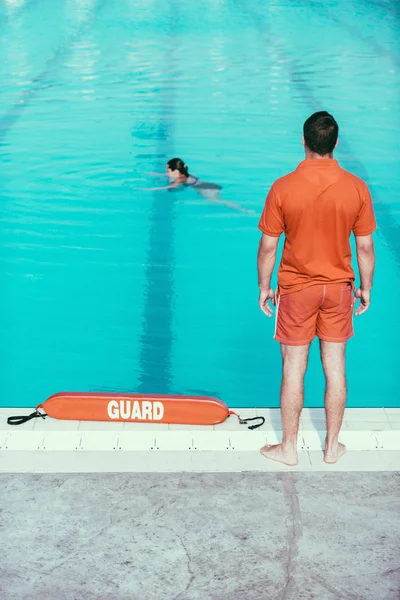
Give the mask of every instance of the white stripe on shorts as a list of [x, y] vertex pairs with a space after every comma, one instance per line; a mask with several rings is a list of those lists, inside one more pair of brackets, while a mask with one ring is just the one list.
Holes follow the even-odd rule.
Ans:
[[[280, 294], [278, 300], [276, 307], [275, 320], [275, 327], [274, 332], [273, 339], [275, 339], [277, 331], [278, 317], [279, 308], [280, 300]], [[277, 292], [276, 290], [275, 297], [276, 297]]]

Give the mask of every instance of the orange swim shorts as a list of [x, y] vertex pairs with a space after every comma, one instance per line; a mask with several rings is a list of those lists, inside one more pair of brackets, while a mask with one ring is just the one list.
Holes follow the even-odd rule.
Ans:
[[278, 297], [276, 313], [276, 325], [274, 339], [284, 344], [296, 346], [309, 344], [316, 336], [325, 341], [334, 342], [344, 342], [353, 336], [353, 298], [352, 287], [350, 283], [337, 283], [339, 284], [314, 285], [301, 290]]

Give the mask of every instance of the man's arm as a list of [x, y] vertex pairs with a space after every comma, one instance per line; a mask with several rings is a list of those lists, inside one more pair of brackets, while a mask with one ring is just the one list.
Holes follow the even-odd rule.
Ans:
[[355, 298], [360, 300], [360, 304], [354, 314], [357, 316], [367, 311], [370, 304], [370, 294], [372, 286], [375, 264], [374, 242], [373, 242], [372, 233], [371, 235], [361, 236], [355, 236], [356, 242], [357, 259], [360, 276], [360, 286], [355, 293]]
[[270, 286], [270, 282], [276, 260], [276, 256], [279, 239], [279, 236], [271, 236], [263, 234], [259, 244], [258, 257], [258, 279], [260, 291], [259, 302], [260, 308], [267, 316], [272, 317], [272, 310], [268, 302], [269, 298], [274, 306], [275, 304], [275, 294], [273, 290]]

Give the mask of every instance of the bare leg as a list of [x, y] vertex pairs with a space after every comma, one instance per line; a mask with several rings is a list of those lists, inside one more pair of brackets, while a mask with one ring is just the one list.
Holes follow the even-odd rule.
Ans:
[[205, 188], [203, 189], [197, 189], [197, 190], [203, 198], [215, 204], [223, 205], [238, 211], [243, 212], [250, 215], [254, 215], [256, 214], [254, 210], [249, 210], [234, 202], [220, 199], [220, 189], [209, 189]]
[[335, 463], [345, 453], [346, 449], [344, 445], [338, 442], [338, 438], [342, 423], [347, 395], [345, 369], [345, 353], [346, 343], [327, 342], [320, 339], [321, 358], [326, 379], [325, 404], [327, 428], [327, 434], [325, 444], [325, 455], [324, 459], [326, 463]]
[[245, 208], [236, 203], [228, 201], [220, 200], [214, 200], [213, 202], [224, 205], [228, 207], [239, 211], [250, 215], [254, 215], [257, 213], [253, 210], [245, 209]]
[[296, 346], [289, 346], [281, 344], [282, 357], [283, 361], [283, 375], [281, 389], [281, 405], [283, 436], [282, 443], [277, 445], [267, 445], [261, 448], [261, 452], [265, 457], [294, 467], [298, 463], [297, 447], [297, 443], [300, 413], [303, 407], [304, 399], [304, 377], [307, 366], [308, 354], [310, 345]]

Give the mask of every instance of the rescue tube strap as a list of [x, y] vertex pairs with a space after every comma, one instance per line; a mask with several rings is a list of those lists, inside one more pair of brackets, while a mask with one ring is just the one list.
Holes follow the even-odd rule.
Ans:
[[240, 424], [248, 424], [249, 421], [254, 421], [258, 420], [262, 422], [255, 424], [247, 426], [249, 430], [253, 430], [257, 428], [262, 426], [265, 422], [265, 418], [261, 416], [258, 416], [250, 418], [242, 419], [238, 414], [233, 411], [230, 411], [229, 414], [231, 415], [235, 415], [238, 419]]
[[40, 417], [44, 419], [47, 415], [45, 413], [41, 413], [37, 410], [29, 415], [25, 416], [10, 416], [7, 420], [7, 424], [12, 425], [20, 425], [34, 418]]

